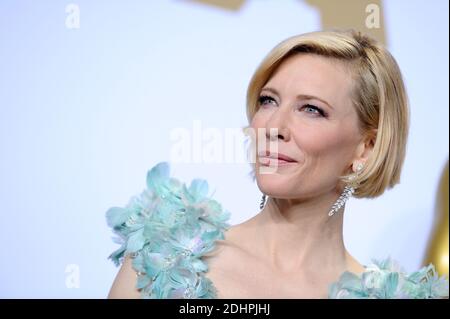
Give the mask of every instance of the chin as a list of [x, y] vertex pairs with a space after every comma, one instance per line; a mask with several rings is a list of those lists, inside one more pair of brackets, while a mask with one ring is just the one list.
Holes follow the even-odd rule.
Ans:
[[285, 175], [281, 175], [276, 173], [272, 174], [257, 174], [256, 177], [257, 184], [260, 190], [267, 195], [280, 198], [289, 197], [288, 194], [290, 194], [293, 186], [290, 186], [292, 181], [292, 176]]

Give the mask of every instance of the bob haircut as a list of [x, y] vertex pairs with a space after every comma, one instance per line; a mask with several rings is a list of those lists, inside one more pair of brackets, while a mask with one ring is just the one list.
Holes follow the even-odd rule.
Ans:
[[[359, 128], [363, 137], [374, 140], [373, 149], [363, 169], [355, 179], [351, 180], [352, 174], [345, 175], [338, 177], [344, 184], [352, 184], [355, 188], [354, 196], [358, 198], [374, 198], [382, 195], [385, 190], [394, 186], [400, 182], [401, 171], [405, 157], [409, 127], [409, 113], [408, 100], [400, 69], [393, 56], [388, 52], [386, 48], [371, 38], [353, 30], [334, 30], [307, 33], [291, 37], [283, 41], [270, 51], [260, 64], [250, 81], [247, 92], [247, 116], [249, 124], [258, 109], [258, 100], [261, 90], [284, 60], [293, 55], [302, 53], [313, 54], [339, 60], [347, 66], [353, 79], [354, 85], [352, 89], [352, 101], [359, 119]], [[252, 162], [254, 175], [255, 166]]]

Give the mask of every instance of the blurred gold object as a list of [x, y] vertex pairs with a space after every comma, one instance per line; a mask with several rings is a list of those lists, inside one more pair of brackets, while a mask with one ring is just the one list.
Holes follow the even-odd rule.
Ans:
[[449, 272], [449, 164], [448, 160], [440, 180], [436, 203], [435, 214], [435, 218], [432, 236], [431, 236], [424, 261], [424, 265], [431, 263], [435, 266], [437, 271], [440, 276], [444, 275], [448, 276]]
[[[320, 14], [321, 20], [321, 29], [329, 30], [330, 29], [354, 29], [362, 32], [374, 38], [385, 45], [387, 44], [383, 12], [382, 0], [300, 0], [310, 5], [317, 8]], [[246, 2], [245, 0], [190, 0], [190, 1], [212, 6], [223, 9], [236, 12], [240, 10]]]
[[244, 5], [245, 1], [246, 0], [194, 0], [192, 1], [199, 2], [205, 4], [215, 6], [224, 9], [232, 11], [238, 11]]
[[[320, 12], [322, 29], [347, 29], [351, 28], [357, 30], [374, 38], [385, 45], [387, 45], [383, 12], [382, 0], [305, 0], [306, 3], [317, 8]], [[379, 15], [379, 25], [374, 27], [366, 22], [371, 19], [371, 15]], [[375, 8], [377, 12], [370, 13]]]

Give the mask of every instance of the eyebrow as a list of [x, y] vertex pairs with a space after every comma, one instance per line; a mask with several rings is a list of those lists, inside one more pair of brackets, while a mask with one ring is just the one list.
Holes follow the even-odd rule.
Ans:
[[[332, 109], [334, 109], [328, 102], [318, 97], [311, 95], [303, 94], [299, 94], [301, 95], [297, 95], [297, 99], [314, 99], [320, 101], [325, 104]], [[274, 94], [279, 96], [280, 95], [276, 89], [269, 87], [265, 87], [261, 89], [261, 93], [263, 91], [268, 91], [273, 93]]]

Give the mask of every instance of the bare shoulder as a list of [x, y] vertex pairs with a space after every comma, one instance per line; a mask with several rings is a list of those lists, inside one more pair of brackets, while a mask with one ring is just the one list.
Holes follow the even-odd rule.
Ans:
[[248, 254], [251, 250], [251, 241], [248, 239], [252, 236], [249, 236], [251, 227], [250, 220], [239, 224], [231, 226], [224, 234], [224, 240], [218, 240], [216, 243], [216, 249], [212, 253], [204, 257], [212, 259], [211, 260], [220, 255], [225, 255], [228, 257], [233, 257], [239, 255], [244, 255]]
[[140, 291], [135, 288], [136, 284], [137, 276], [136, 272], [132, 266], [132, 261], [130, 257], [126, 257], [117, 275], [116, 276], [109, 293], [108, 296], [109, 299], [140, 299]]
[[242, 283], [249, 277], [248, 274], [249, 271], [255, 263], [255, 259], [251, 251], [251, 244], [249, 240], [248, 224], [242, 223], [231, 227], [226, 231], [224, 240], [217, 241], [215, 249], [209, 254], [203, 257], [208, 266], [208, 272], [204, 275], [210, 279], [218, 290], [218, 298], [227, 298], [233, 296], [244, 296], [250, 294], [245, 290], [248, 285]]
[[356, 259], [347, 251], [346, 250], [346, 255], [347, 265], [348, 271], [349, 271], [356, 274], [360, 274], [364, 272], [365, 271], [365, 267]]
[[217, 270], [225, 270], [230, 264], [232, 260], [242, 259], [245, 255], [246, 250], [245, 243], [244, 233], [242, 224], [231, 226], [224, 234], [225, 239], [216, 241], [216, 246], [214, 250], [210, 253], [204, 256], [204, 260], [208, 263], [209, 269], [214, 271]]

